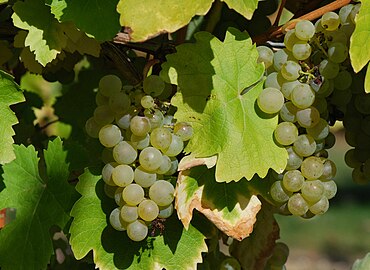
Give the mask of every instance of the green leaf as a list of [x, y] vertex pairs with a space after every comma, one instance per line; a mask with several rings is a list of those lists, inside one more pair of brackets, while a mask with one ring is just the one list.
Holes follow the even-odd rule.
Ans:
[[370, 93], [370, 64], [368, 64], [366, 73], [365, 82], [364, 86], [365, 90], [366, 93]]
[[157, 35], [164, 32], [173, 32], [188, 24], [193, 16], [206, 14], [211, 7], [213, 0], [181, 0], [175, 2], [171, 0], [149, 0], [145, 1], [127, 0], [120, 0], [117, 6], [117, 10], [120, 14], [120, 23], [122, 26], [129, 27], [132, 31], [130, 34], [131, 39], [136, 42], [140, 41], [144, 41]]
[[104, 183], [99, 175], [94, 175], [90, 171], [86, 170], [76, 187], [78, 191], [82, 196], [76, 203], [73, 208], [71, 213], [74, 218], [70, 229], [71, 237], [70, 242], [74, 253], [77, 259], [81, 259], [85, 256], [92, 250], [96, 267], [102, 270], [123, 269], [159, 269], [166, 268], [167, 270], [178, 269], [196, 269], [196, 264], [202, 261], [201, 253], [207, 251], [207, 247], [204, 241], [205, 237], [195, 227], [191, 226], [186, 231], [174, 215], [165, 222], [164, 235], [155, 237], [149, 237], [145, 240], [140, 242], [134, 242], [128, 239], [126, 232], [119, 232], [114, 230], [107, 222], [108, 216], [112, 210], [116, 207], [111, 199], [107, 198], [103, 191]]
[[200, 32], [195, 35], [197, 42], [193, 44], [185, 44], [177, 47], [177, 53], [167, 56], [168, 62], [163, 64], [161, 75], [163, 79], [179, 86], [180, 90], [171, 101], [178, 109], [175, 115], [176, 120], [192, 123], [194, 135], [185, 149], [186, 152], [190, 152], [196, 157], [207, 157], [218, 155], [216, 170], [216, 181], [237, 181], [244, 177], [250, 180], [256, 172], [261, 178], [265, 177], [269, 168], [281, 173], [286, 166], [287, 158], [287, 153], [285, 149], [277, 146], [273, 139], [273, 133], [279, 117], [266, 116], [256, 108], [256, 100], [263, 87], [262, 77], [264, 70], [263, 65], [257, 63], [258, 52], [248, 36], [230, 27], [223, 43], [207, 32]]
[[76, 198], [76, 193], [73, 187], [69, 185], [66, 180], [69, 174], [68, 165], [65, 161], [67, 153], [63, 149], [61, 140], [57, 138], [53, 142], [49, 142], [48, 149], [44, 152], [46, 168], [46, 174], [41, 178], [38, 167], [38, 160], [37, 153], [33, 146], [15, 146], [15, 151], [16, 159], [8, 164], [4, 165], [4, 172], [3, 177], [6, 188], [0, 194], [0, 209], [8, 207], [16, 208], [16, 219], [6, 226], [0, 232], [0, 265], [2, 270], [15, 270], [20, 269], [34, 270], [45, 269], [53, 250], [51, 235], [49, 229], [54, 225], [64, 228], [70, 218], [69, 212]]
[[13, 7], [14, 13], [12, 17], [14, 25], [22, 29], [29, 31], [25, 40], [25, 46], [29, 46], [31, 51], [35, 53], [35, 58], [41, 65], [46, 66], [46, 64], [50, 62], [57, 57], [57, 56], [67, 44], [67, 38], [59, 22], [54, 17], [50, 10], [50, 7], [46, 5], [41, 1], [35, 0], [27, 0], [24, 2], [16, 2]]
[[366, 270], [370, 269], [370, 253], [367, 253], [365, 257], [362, 259], [357, 259], [353, 265], [351, 269], [352, 270]]
[[186, 228], [189, 224], [193, 214], [193, 208], [202, 213], [222, 231], [226, 234], [238, 240], [242, 240], [252, 232], [254, 224], [256, 220], [256, 216], [261, 207], [261, 202], [250, 188], [251, 183], [245, 179], [238, 182], [226, 183], [217, 183], [214, 178], [215, 172], [214, 168], [209, 169], [205, 166], [196, 166], [189, 170], [181, 171], [179, 175], [176, 187], [176, 207], [179, 217]]
[[272, 255], [272, 251], [275, 245], [275, 241], [279, 238], [279, 227], [273, 215], [274, 214], [273, 210], [267, 203], [263, 202], [262, 210], [257, 214], [257, 221], [255, 224], [253, 232], [249, 237], [240, 242], [234, 241], [230, 248], [231, 250], [231, 254], [240, 262], [242, 269], [247, 270], [261, 270], [265, 269], [266, 262], [268, 258]]
[[370, 43], [370, 0], [361, 0], [361, 7], [356, 17], [356, 25], [355, 30], [352, 35], [350, 41], [350, 48], [349, 52], [350, 52], [351, 63], [353, 68], [355, 72], [359, 72], [368, 62], [370, 59], [370, 46], [363, 46]]
[[25, 101], [23, 94], [18, 85], [16, 84], [11, 76], [0, 70], [0, 128], [0, 164], [4, 164], [9, 162], [13, 160], [15, 156], [12, 145], [14, 141], [12, 137], [15, 134], [12, 126], [18, 123], [17, 118], [14, 113], [9, 106], [15, 104]]
[[[98, 40], [103, 41], [111, 40], [121, 29], [119, 22], [119, 15], [116, 10], [118, 0], [87, 0], [83, 1], [65, 0], [66, 6], [63, 10], [63, 14], [60, 20], [64, 22], [69, 21], [73, 21], [77, 27]], [[134, 8], [137, 8], [137, 3], [135, 3]]]
[[242, 15], [246, 18], [250, 20], [252, 18], [253, 14], [256, 9], [258, 5], [258, 0], [221, 0], [224, 1], [229, 7], [229, 8], [233, 9]]

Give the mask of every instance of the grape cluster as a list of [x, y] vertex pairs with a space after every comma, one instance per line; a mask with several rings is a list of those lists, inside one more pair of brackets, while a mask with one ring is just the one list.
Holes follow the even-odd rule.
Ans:
[[114, 199], [118, 207], [111, 212], [109, 220], [113, 228], [120, 231], [127, 231], [128, 237], [134, 241], [141, 241], [148, 235], [148, 228], [154, 220], [168, 218], [173, 212], [174, 187], [168, 179], [177, 172], [178, 161], [176, 156], [182, 152], [185, 143], [191, 138], [193, 130], [191, 126], [184, 122], [174, 123], [172, 115], [166, 115], [166, 111], [159, 99], [170, 95], [172, 91], [165, 91], [168, 87], [159, 76], [151, 75], [145, 79], [142, 86], [135, 87], [131, 86], [122, 86], [121, 80], [116, 75], [108, 75], [101, 78], [96, 96], [97, 107], [94, 112], [94, 116], [87, 120], [85, 127], [88, 135], [94, 138], [98, 138], [100, 142], [105, 148], [102, 154], [102, 159], [105, 164], [102, 170], [102, 177], [105, 183], [105, 191], [108, 196]]
[[330, 132], [329, 123], [333, 125], [336, 120], [342, 120], [347, 104], [351, 100], [352, 72], [348, 57], [349, 38], [354, 29], [354, 19], [358, 11], [358, 5], [347, 5], [340, 10], [339, 15], [333, 12], [326, 13], [314, 24], [306, 20], [301, 20], [296, 24], [294, 29], [289, 30], [284, 37], [285, 48], [274, 52], [266, 46], [257, 47], [259, 54], [258, 62], [263, 62], [267, 70], [267, 75], [264, 87], [257, 100], [258, 107], [267, 114], [279, 114], [279, 123], [274, 132], [274, 138], [277, 144], [285, 147], [288, 153], [288, 160], [284, 173], [276, 176], [277, 180], [271, 185], [270, 192], [271, 197], [276, 204], [280, 206], [283, 212], [304, 217], [309, 217], [325, 213], [329, 206], [329, 200], [335, 196], [337, 190], [336, 183], [332, 180], [336, 173], [336, 166], [328, 157], [327, 149], [332, 147], [335, 142], [335, 136]]

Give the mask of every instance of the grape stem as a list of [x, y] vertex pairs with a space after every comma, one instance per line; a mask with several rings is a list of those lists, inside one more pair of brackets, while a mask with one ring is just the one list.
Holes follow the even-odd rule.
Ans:
[[309, 20], [311, 21], [319, 18], [324, 14], [328, 12], [336, 10], [344, 6], [349, 4], [352, 0], [337, 0], [335, 1], [315, 10], [304, 15], [287, 23], [286, 25], [278, 27], [273, 27], [268, 31], [260, 35], [253, 38], [254, 43], [258, 44], [262, 44], [271, 39], [276, 38], [286, 33], [283, 31], [288, 30], [294, 28], [296, 24], [299, 20]]

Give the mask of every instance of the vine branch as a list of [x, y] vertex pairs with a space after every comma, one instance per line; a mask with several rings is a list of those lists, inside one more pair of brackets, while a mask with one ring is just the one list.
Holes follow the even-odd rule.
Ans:
[[320, 8], [306, 14], [294, 20], [287, 23], [286, 25], [278, 27], [272, 27], [271, 30], [261, 35], [254, 37], [253, 40], [256, 44], [262, 44], [271, 39], [276, 38], [284, 34], [284, 31], [293, 28], [299, 20], [309, 20], [311, 21], [319, 18], [324, 14], [328, 12], [336, 10], [350, 3], [352, 1], [350, 0], [337, 0], [324, 6]]

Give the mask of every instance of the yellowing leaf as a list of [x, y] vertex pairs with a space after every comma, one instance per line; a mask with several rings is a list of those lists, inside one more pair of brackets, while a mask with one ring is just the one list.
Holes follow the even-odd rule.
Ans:
[[166, 32], [173, 32], [188, 24], [193, 16], [206, 14], [211, 7], [213, 0], [181, 0], [177, 1], [167, 0], [149, 0], [145, 1], [127, 0], [120, 0], [117, 6], [117, 10], [120, 15], [120, 25], [131, 28], [130, 36], [134, 42], [144, 41], [161, 33]]
[[237, 181], [243, 178], [251, 179], [256, 173], [263, 179], [270, 168], [282, 173], [286, 165], [287, 159], [287, 153], [285, 149], [277, 146], [273, 139], [273, 132], [277, 125], [278, 118], [266, 116], [256, 109], [256, 100], [263, 87], [262, 77], [264, 70], [263, 65], [257, 63], [258, 52], [247, 35], [231, 28], [227, 33], [223, 43], [209, 33], [200, 32], [195, 35], [197, 42], [193, 44], [185, 44], [177, 47], [177, 53], [167, 56], [167, 62], [162, 65], [161, 77], [168, 82], [178, 85], [180, 90], [174, 97], [171, 102], [178, 109], [175, 115], [176, 120], [192, 123], [194, 135], [184, 150], [197, 158], [209, 157], [217, 155], [216, 174], [216, 181]]
[[251, 19], [254, 12], [258, 5], [258, 0], [221, 0], [224, 1], [229, 7], [229, 8], [233, 9], [248, 19]]

